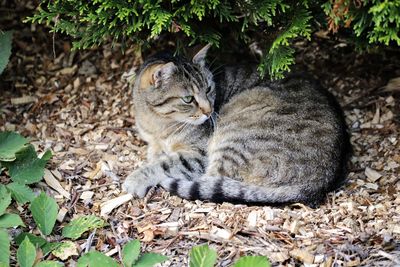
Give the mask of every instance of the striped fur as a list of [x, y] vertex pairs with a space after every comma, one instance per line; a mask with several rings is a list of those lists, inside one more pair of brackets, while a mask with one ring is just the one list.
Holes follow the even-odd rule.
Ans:
[[[303, 75], [293, 74], [278, 82], [271, 82], [260, 79], [253, 66], [243, 66], [227, 67], [214, 78], [204, 64], [205, 50], [191, 62], [178, 58], [160, 56], [150, 60], [142, 67], [133, 90], [137, 125], [143, 139], [149, 143], [148, 163], [129, 175], [124, 184], [125, 190], [139, 197], [143, 197], [152, 186], [160, 185], [172, 193], [187, 199], [200, 199], [218, 202], [227, 201], [237, 203], [278, 204], [301, 202], [311, 205], [316, 205], [322, 200], [327, 192], [337, 187], [345, 177], [345, 168], [350, 149], [349, 141], [343, 116], [339, 106], [332, 96]], [[211, 112], [217, 112], [216, 121], [210, 118], [201, 123], [192, 118], [196, 114], [205, 114], [209, 116]], [[146, 71], [156, 64], [173, 66], [173, 70], [154, 70], [149, 79]], [[197, 95], [191, 106], [181, 107], [182, 97], [188, 94]], [[155, 80], [142, 88], [143, 76], [147, 80]]]

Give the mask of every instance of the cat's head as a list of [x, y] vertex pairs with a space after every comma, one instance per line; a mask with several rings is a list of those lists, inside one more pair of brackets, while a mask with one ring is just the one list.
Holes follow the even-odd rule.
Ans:
[[146, 66], [140, 73], [135, 86], [136, 94], [140, 94], [141, 102], [139, 105], [145, 105], [158, 115], [172, 120], [197, 125], [204, 123], [211, 115], [213, 108], [216, 95], [212, 72], [206, 67], [205, 61], [206, 53], [210, 46], [208, 44], [196, 54], [192, 60], [173, 58], [169, 60], [156, 60]]

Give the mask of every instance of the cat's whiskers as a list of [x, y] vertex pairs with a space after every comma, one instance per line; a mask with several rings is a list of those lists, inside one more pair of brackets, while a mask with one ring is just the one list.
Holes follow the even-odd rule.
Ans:
[[[175, 127], [179, 128], [180, 126], [184, 124], [184, 123], [177, 121], [179, 122], [175, 122], [173, 123], [163, 130], [164, 132], [168, 132], [170, 130], [176, 131], [176, 129]], [[175, 129], [173, 129], [174, 127]]]
[[178, 134], [180, 133], [185, 129], [187, 125], [188, 125], [190, 124], [186, 122], [182, 122], [184, 123], [182, 124], [169, 135], [173, 135]]

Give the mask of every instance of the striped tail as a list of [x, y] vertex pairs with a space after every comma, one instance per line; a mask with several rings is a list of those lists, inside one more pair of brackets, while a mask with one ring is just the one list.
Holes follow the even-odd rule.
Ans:
[[177, 195], [183, 198], [191, 200], [199, 199], [204, 200], [208, 200], [219, 203], [224, 202], [229, 202], [239, 204], [259, 204], [280, 205], [290, 203], [301, 202], [313, 206], [318, 205], [324, 197], [319, 193], [313, 192], [295, 185], [270, 188], [247, 184], [228, 177], [223, 177], [208, 176], [204, 175], [194, 180], [178, 179], [171, 178], [163, 179], [160, 183], [161, 186], [172, 194]]

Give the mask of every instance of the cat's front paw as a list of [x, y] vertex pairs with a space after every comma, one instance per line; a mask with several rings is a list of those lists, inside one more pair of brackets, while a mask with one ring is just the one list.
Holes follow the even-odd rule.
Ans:
[[141, 198], [145, 197], [146, 193], [154, 186], [157, 185], [152, 183], [151, 184], [151, 179], [145, 175], [139, 170], [132, 172], [126, 179], [122, 186], [122, 189], [136, 197]]

